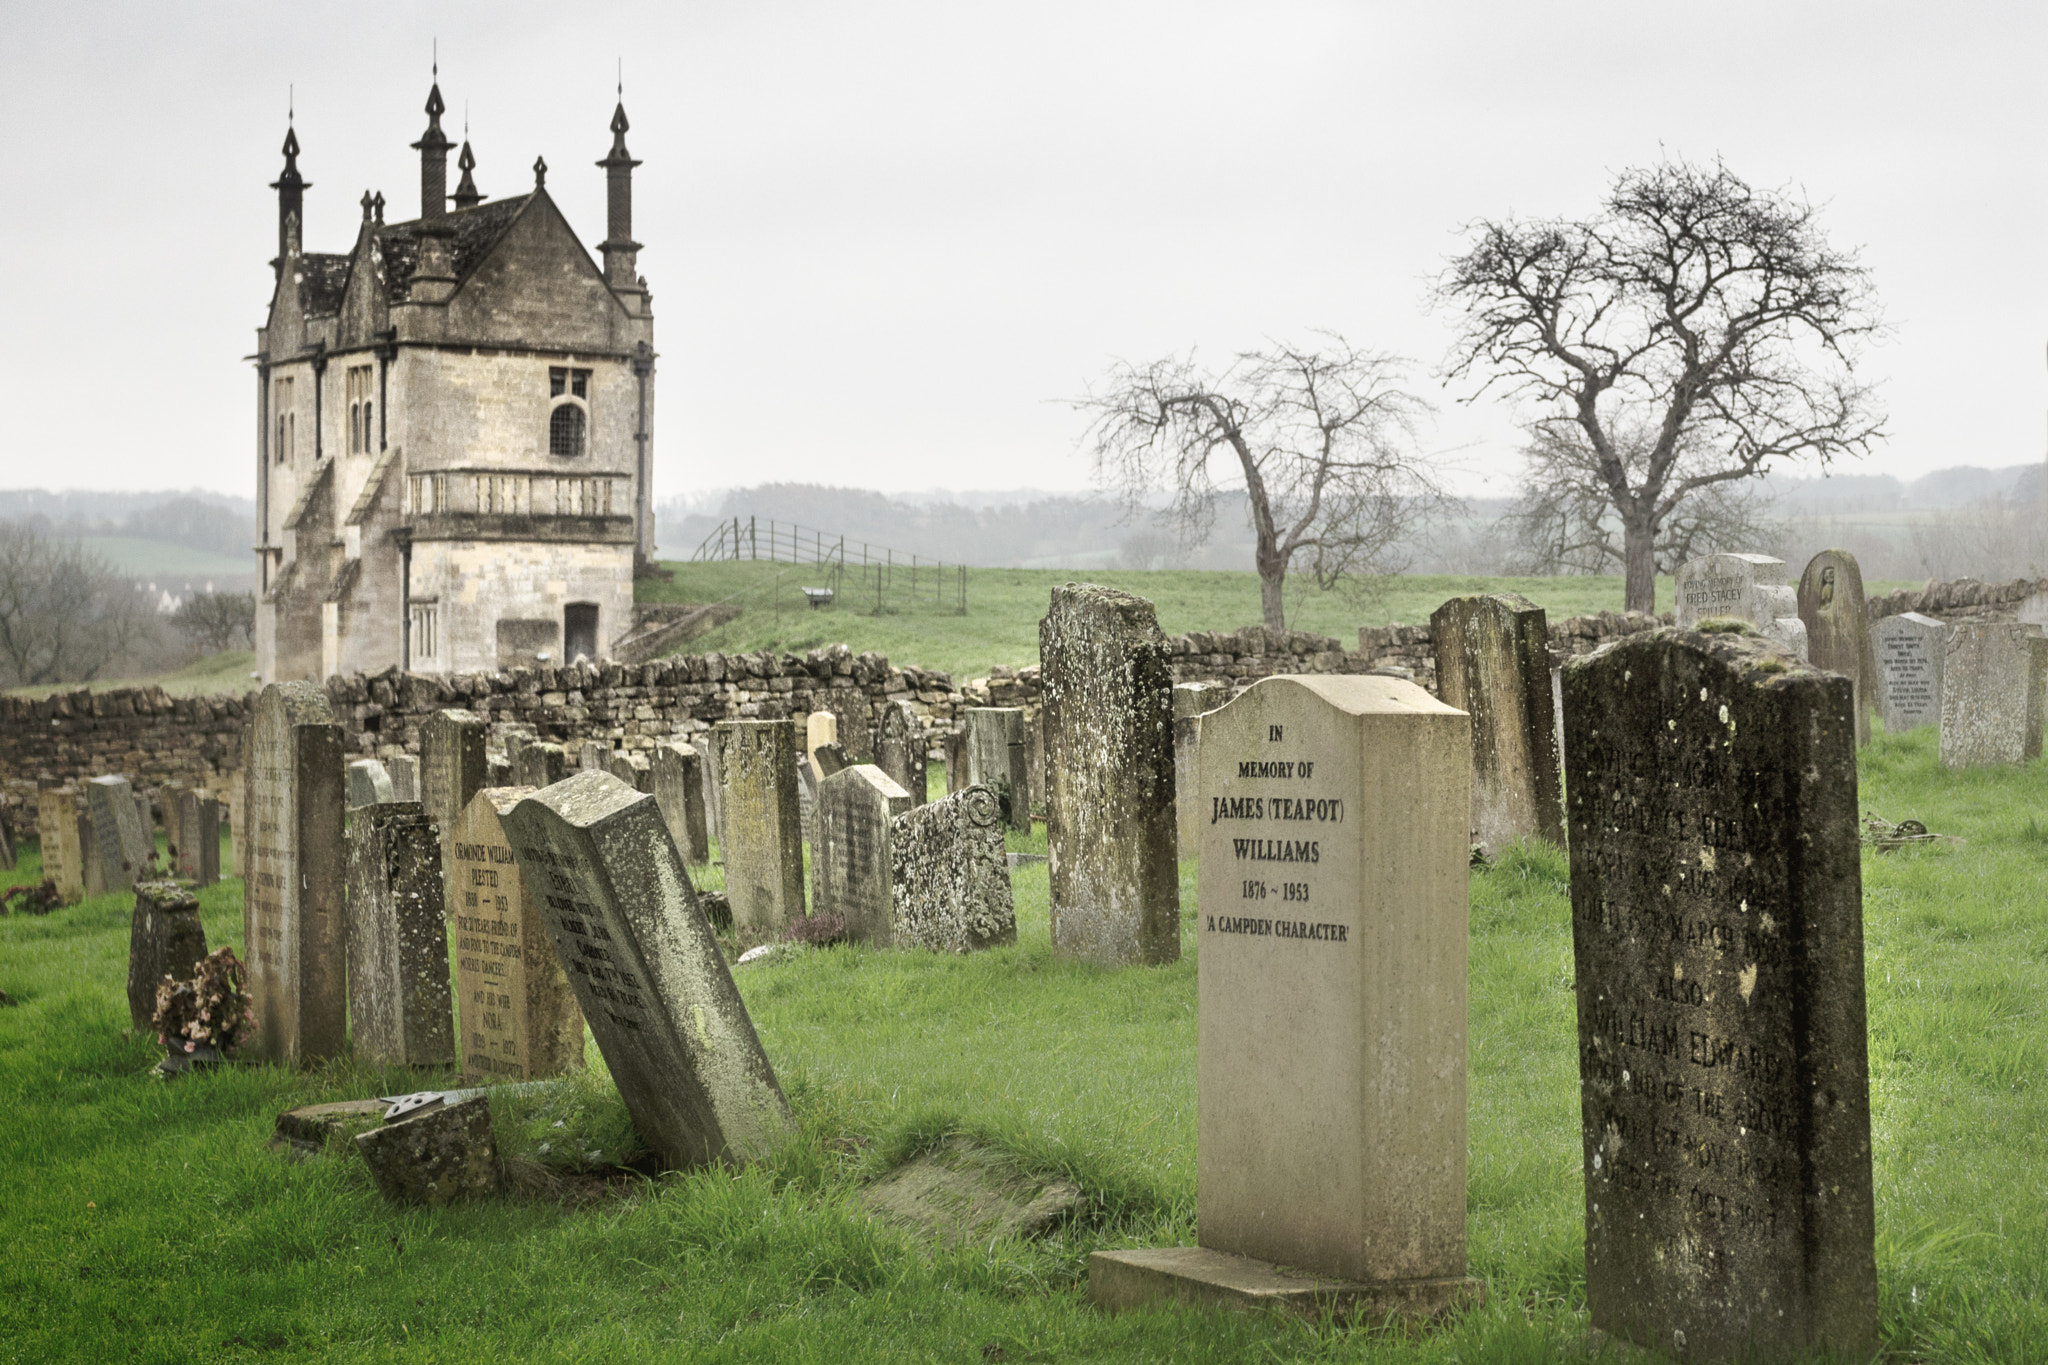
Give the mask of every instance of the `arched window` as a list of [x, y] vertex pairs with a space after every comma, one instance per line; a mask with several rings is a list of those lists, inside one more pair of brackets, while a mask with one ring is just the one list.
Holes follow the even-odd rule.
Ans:
[[579, 457], [585, 453], [586, 416], [581, 406], [573, 402], [564, 402], [554, 407], [551, 413], [549, 440], [551, 455], [565, 457]]

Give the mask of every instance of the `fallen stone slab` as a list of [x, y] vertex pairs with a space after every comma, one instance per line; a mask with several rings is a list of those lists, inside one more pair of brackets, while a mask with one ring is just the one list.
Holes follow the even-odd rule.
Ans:
[[957, 1136], [881, 1176], [857, 1197], [876, 1220], [934, 1239], [948, 1246], [980, 1244], [1002, 1237], [1029, 1237], [1045, 1232], [1072, 1213], [1081, 1203], [1081, 1189], [1070, 1181], [1027, 1173], [1009, 1155]]
[[488, 1197], [501, 1192], [505, 1182], [492, 1128], [488, 1095], [480, 1095], [458, 1102], [441, 1104], [359, 1134], [354, 1140], [383, 1196], [392, 1204], [440, 1207], [468, 1197]]
[[378, 1099], [363, 1099], [301, 1106], [279, 1113], [269, 1147], [290, 1155], [309, 1156], [325, 1154], [335, 1144], [382, 1124], [388, 1102]]

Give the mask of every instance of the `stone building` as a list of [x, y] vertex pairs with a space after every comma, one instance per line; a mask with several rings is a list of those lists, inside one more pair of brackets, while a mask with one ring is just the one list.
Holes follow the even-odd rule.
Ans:
[[608, 179], [608, 232], [594, 261], [547, 192], [545, 162], [536, 160], [531, 191], [491, 201], [477, 190], [469, 142], [460, 148], [456, 191], [447, 193], [449, 141], [439, 123], [444, 104], [436, 81], [425, 108], [430, 122], [418, 143], [422, 201], [416, 220], [385, 222], [383, 194], [364, 193], [358, 238], [346, 253], [308, 253], [301, 242], [305, 191], [295, 130], [288, 130], [279, 181], [275, 293], [257, 344], [258, 669], [264, 682], [391, 668], [436, 674], [601, 657], [632, 628], [634, 571], [653, 551], [650, 489], [654, 380], [651, 305], [631, 232], [631, 159], [622, 100], [611, 121], [612, 146], [600, 165]]

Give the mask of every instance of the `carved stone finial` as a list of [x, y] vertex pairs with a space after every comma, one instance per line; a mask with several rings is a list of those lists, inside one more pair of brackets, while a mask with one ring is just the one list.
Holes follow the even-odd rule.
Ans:
[[537, 157], [533, 167], [535, 175], [535, 185], [537, 189], [544, 188], [547, 171], [547, 166], [543, 157]]

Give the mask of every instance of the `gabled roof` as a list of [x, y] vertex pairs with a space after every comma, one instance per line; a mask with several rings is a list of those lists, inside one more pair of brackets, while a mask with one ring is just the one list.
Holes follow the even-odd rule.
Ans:
[[298, 268], [303, 280], [301, 298], [305, 316], [331, 315], [339, 310], [347, 284], [352, 258], [349, 254], [307, 253], [298, 257]]
[[[530, 193], [451, 212], [436, 221], [441, 225], [453, 229], [452, 264], [458, 282], [464, 281], [480, 265], [535, 195]], [[383, 254], [386, 293], [390, 303], [402, 303], [408, 298], [411, 279], [419, 261], [419, 219], [385, 226], [379, 235]]]

